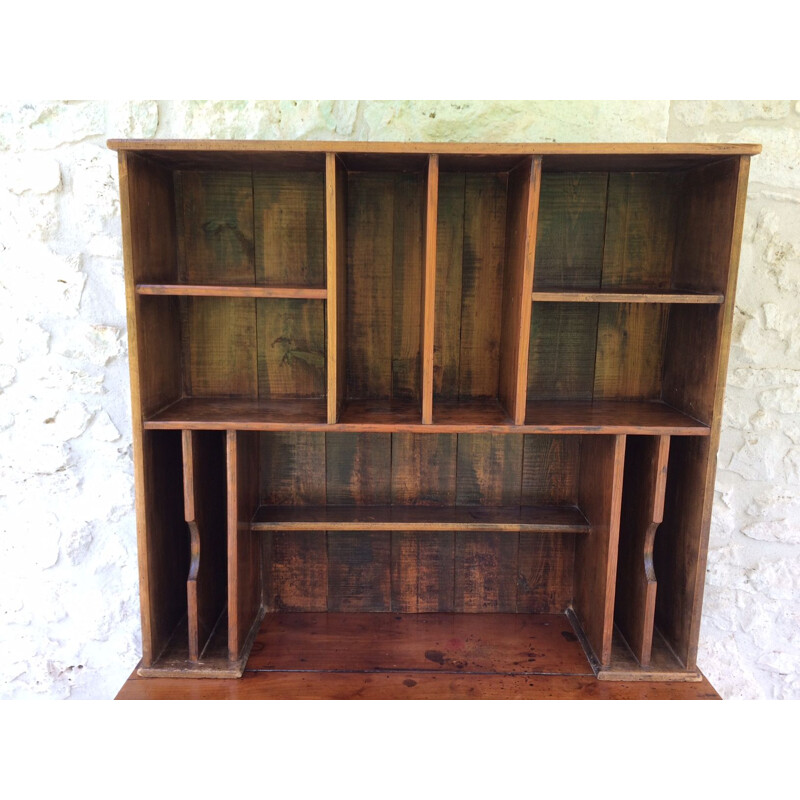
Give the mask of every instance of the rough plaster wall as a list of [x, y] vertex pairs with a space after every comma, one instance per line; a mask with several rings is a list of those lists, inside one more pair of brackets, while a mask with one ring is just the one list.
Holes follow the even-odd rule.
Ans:
[[138, 661], [140, 641], [125, 323], [116, 157], [104, 148], [106, 137], [539, 141], [754, 141], [764, 143], [764, 154], [753, 160], [713, 526], [699, 662], [724, 697], [800, 697], [800, 327], [797, 322], [800, 262], [800, 107], [793, 102], [359, 102], [141, 102], [38, 102], [0, 106], [0, 697], [111, 698]]

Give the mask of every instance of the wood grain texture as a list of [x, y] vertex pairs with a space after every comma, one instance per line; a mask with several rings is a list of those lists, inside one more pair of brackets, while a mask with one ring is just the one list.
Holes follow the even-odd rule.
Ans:
[[456, 501], [458, 505], [511, 506], [519, 504], [523, 447], [522, 436], [494, 436], [487, 434], [461, 434], [458, 438], [458, 460]]
[[180, 280], [185, 283], [238, 284], [256, 284], [254, 266], [253, 185], [251, 172], [230, 172], [188, 171], [175, 174], [176, 200], [178, 207], [178, 227], [180, 242]]
[[136, 285], [135, 294], [145, 296], [188, 296], [211, 297], [249, 298], [312, 299], [323, 300], [327, 299], [327, 290], [323, 288], [311, 288], [288, 284], [277, 286], [233, 286], [198, 284], [163, 284], [141, 283]]
[[584, 438], [581, 444], [581, 462], [579, 486], [579, 506], [592, 526], [592, 533], [587, 537], [582, 537], [575, 543], [574, 610], [591, 648], [600, 664], [607, 665], [611, 655], [615, 586], [625, 445], [625, 436], [593, 436]]
[[272, 432], [259, 435], [260, 456], [259, 491], [261, 504], [271, 506], [292, 506], [323, 505], [327, 502], [325, 457], [326, 453], [325, 434], [316, 432]]
[[263, 172], [252, 175], [255, 246], [255, 274], [257, 283], [269, 285], [295, 284], [320, 287], [325, 285], [325, 174], [321, 171], [311, 172]]
[[256, 326], [258, 338], [258, 395], [263, 398], [324, 397], [326, 388], [325, 372], [326, 360], [324, 305], [320, 301], [308, 300], [273, 299], [256, 301]]
[[189, 660], [198, 662], [224, 609], [227, 601], [227, 521], [226, 482], [226, 446], [225, 435], [218, 432], [183, 431], [182, 440], [185, 519], [190, 530], [191, 552], [190, 568], [186, 583], [188, 615]]
[[391, 610], [396, 613], [420, 613], [449, 612], [454, 610], [454, 576], [455, 538], [457, 534], [437, 531], [415, 532], [394, 531], [391, 535]]
[[527, 387], [527, 375], [531, 322], [531, 305], [529, 298], [532, 292], [541, 171], [541, 160], [535, 157], [529, 164], [525, 162], [509, 174], [506, 243], [507, 260], [503, 294], [499, 386], [499, 399], [516, 424], [524, 424]]
[[567, 436], [529, 435], [524, 437], [521, 490], [521, 504], [526, 505], [577, 505], [581, 436]]
[[574, 563], [575, 538], [572, 534], [558, 533], [532, 534], [523, 532], [519, 534], [518, 557], [517, 600], [516, 611], [521, 614], [562, 613], [572, 604]]
[[328, 561], [327, 534], [319, 531], [296, 531], [291, 533], [259, 534], [264, 537], [266, 581], [265, 586], [265, 605], [268, 611], [314, 612], [326, 611], [328, 607]]
[[451, 433], [438, 436], [415, 434], [397, 433], [392, 435], [391, 454], [391, 501], [393, 505], [408, 506], [414, 505], [429, 506], [454, 506], [456, 501], [457, 437]]
[[334, 506], [390, 505], [391, 501], [391, 437], [389, 433], [376, 435], [360, 434], [332, 434], [326, 437], [327, 492], [327, 504]]
[[644, 667], [650, 665], [654, 627], [657, 586], [657, 576], [653, 564], [653, 550], [657, 529], [663, 518], [669, 448], [669, 437], [647, 437], [627, 436], [624, 473], [615, 605], [615, 622], [639, 664]]
[[617, 291], [607, 290], [596, 291], [570, 290], [544, 291], [540, 290], [532, 293], [533, 302], [582, 303], [644, 303], [710, 305], [718, 305], [724, 302], [724, 296], [720, 293], [694, 293], [676, 290], [669, 290], [658, 292], [641, 292], [630, 290]]
[[200, 297], [181, 298], [184, 377], [184, 393], [190, 396], [201, 397], [214, 396], [256, 398], [258, 390], [258, 369], [256, 300]]
[[455, 553], [454, 609], [459, 612], [478, 613], [482, 612], [513, 613], [517, 611], [517, 588], [519, 535], [486, 532], [476, 533], [466, 531], [456, 536]]
[[439, 164], [437, 154], [429, 157], [425, 184], [426, 204], [423, 229], [424, 247], [422, 286], [421, 365], [422, 422], [429, 425], [432, 421], [433, 388], [434, 384], [435, 298], [437, 279], [436, 271], [437, 259], [438, 200], [439, 184]]
[[328, 297], [326, 308], [327, 334], [327, 420], [331, 425], [337, 422], [345, 398], [346, 388], [346, 310], [347, 290], [346, 286], [347, 264], [347, 179], [345, 170], [340, 160], [332, 153], [326, 153], [326, 274]]
[[226, 434], [227, 484], [227, 514], [228, 652], [230, 661], [236, 661], [246, 655], [245, 648], [253, 628], [260, 620], [262, 609], [262, 555], [257, 537], [252, 536], [250, 522], [259, 504], [259, 434], [252, 432], [239, 432], [231, 431]]
[[391, 534], [382, 532], [365, 534], [341, 532], [328, 533], [328, 610], [332, 612], [386, 612], [391, 610]]

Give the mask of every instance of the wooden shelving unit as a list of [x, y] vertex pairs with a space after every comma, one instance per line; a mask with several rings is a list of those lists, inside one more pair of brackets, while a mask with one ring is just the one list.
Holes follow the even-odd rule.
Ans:
[[[469, 675], [577, 675], [576, 656], [591, 681], [700, 681], [696, 656], [715, 465], [750, 156], [761, 151], [757, 145], [507, 145], [153, 141], [110, 141], [119, 156], [132, 387], [143, 641], [140, 676], [230, 678], [248, 671], [281, 673], [282, 696], [324, 696], [307, 675], [399, 673], [426, 674], [428, 696], [447, 696], [427, 671], [458, 673], [458, 697]], [[386, 640], [387, 660], [374, 661], [374, 643]]]

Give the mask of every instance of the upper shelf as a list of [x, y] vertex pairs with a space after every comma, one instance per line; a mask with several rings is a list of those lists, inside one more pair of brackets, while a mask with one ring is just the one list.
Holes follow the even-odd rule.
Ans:
[[185, 296], [208, 297], [259, 298], [307, 299], [327, 299], [327, 290], [323, 287], [288, 286], [222, 285], [190, 284], [137, 284], [136, 289], [137, 294], [147, 296]]
[[724, 303], [724, 295], [720, 293], [704, 293], [675, 290], [653, 291], [639, 291], [585, 290], [573, 289], [555, 291], [545, 290], [533, 291], [532, 298], [534, 302], [561, 302], [582, 303], [586, 302], [601, 303], [646, 303], [669, 304], [701, 304], [718, 305]]

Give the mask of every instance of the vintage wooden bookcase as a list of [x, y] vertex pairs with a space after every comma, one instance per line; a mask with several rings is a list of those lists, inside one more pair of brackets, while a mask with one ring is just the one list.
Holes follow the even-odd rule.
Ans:
[[[140, 676], [241, 676], [259, 628], [264, 636], [256, 655], [263, 669], [399, 670], [420, 663], [431, 669], [527, 674], [575, 669], [548, 651], [547, 640], [571, 641], [598, 680], [698, 680], [696, 658], [716, 457], [750, 157], [759, 145], [534, 145], [191, 141], [110, 141], [118, 152], [129, 329], [143, 646]], [[358, 653], [386, 645], [373, 662]]]

